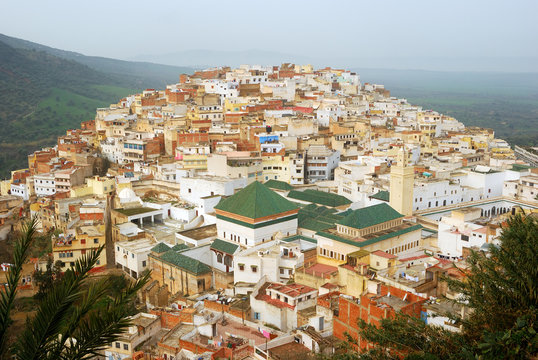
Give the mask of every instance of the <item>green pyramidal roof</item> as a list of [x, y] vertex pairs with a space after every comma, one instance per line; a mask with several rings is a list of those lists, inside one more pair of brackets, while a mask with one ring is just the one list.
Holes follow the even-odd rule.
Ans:
[[184, 269], [196, 275], [206, 273], [211, 271], [211, 268], [207, 265], [195, 259], [188, 257], [173, 250], [169, 250], [160, 256], [159, 258], [164, 261], [176, 266]]
[[150, 250], [156, 253], [163, 253], [170, 250], [171, 249], [169, 246], [162, 242], [159, 243]]
[[405, 215], [400, 214], [386, 203], [379, 204], [351, 211], [346, 217], [336, 223], [358, 229], [362, 229], [371, 226], [392, 220], [403, 217]]
[[215, 209], [224, 211], [249, 218], [254, 219], [277, 214], [293, 210], [298, 209], [296, 205], [265, 186], [259, 182], [255, 181], [235, 194], [225, 199], [221, 200]]

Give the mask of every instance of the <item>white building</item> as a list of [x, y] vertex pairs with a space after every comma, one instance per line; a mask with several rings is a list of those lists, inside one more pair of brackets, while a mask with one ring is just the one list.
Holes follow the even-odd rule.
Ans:
[[38, 174], [34, 175], [34, 184], [35, 192], [38, 197], [44, 196], [48, 196], [52, 195], [56, 193], [55, 180], [54, 175], [50, 173], [46, 173], [44, 174]]
[[524, 176], [517, 180], [506, 181], [503, 186], [502, 195], [513, 199], [526, 201], [529, 202], [538, 202], [538, 176], [533, 174], [532, 175]]
[[148, 255], [155, 244], [149, 239], [137, 239], [137, 240], [117, 242], [115, 244], [115, 262], [117, 267], [121, 267], [125, 272], [135, 279], [139, 277], [142, 272], [147, 269], [148, 263]]
[[493, 235], [488, 233], [488, 227], [474, 222], [481, 217], [482, 208], [465, 208], [463, 209], [455, 210], [451, 212], [451, 216], [446, 216], [441, 219], [438, 226], [438, 241], [439, 255], [449, 259], [456, 259], [462, 256], [463, 247], [475, 247], [479, 248], [486, 243], [490, 243], [494, 241], [498, 235], [498, 231]]
[[340, 152], [329, 149], [326, 145], [312, 145], [307, 149], [306, 170], [306, 176], [309, 182], [321, 181], [334, 179], [334, 169], [338, 166], [340, 159]]
[[303, 251], [307, 250], [316, 249], [316, 244], [312, 243], [304, 242], [303, 249], [299, 240], [290, 242], [277, 240], [272, 242], [266, 243], [241, 251], [234, 256], [234, 283], [240, 282], [245, 283], [256, 284], [264, 275], [269, 281], [286, 283], [294, 278], [295, 269], [302, 266], [304, 262], [304, 256]]
[[304, 285], [296, 284], [291, 284], [287, 285], [279, 283], [269, 282], [265, 282], [256, 286], [250, 297], [252, 320], [257, 322], [270, 324], [276, 327], [282, 331], [287, 332], [297, 328], [297, 317], [298, 311], [311, 307], [316, 307], [318, 292], [316, 289]]
[[10, 194], [19, 197], [26, 201], [27, 200], [29, 200], [29, 191], [28, 187], [26, 183], [12, 183], [10, 189]]
[[217, 231], [219, 239], [230, 241], [244, 247], [251, 247], [274, 239], [278, 236], [288, 236], [297, 234], [298, 219], [298, 207], [259, 182], [254, 182], [232, 196], [223, 200], [215, 207], [217, 219]]

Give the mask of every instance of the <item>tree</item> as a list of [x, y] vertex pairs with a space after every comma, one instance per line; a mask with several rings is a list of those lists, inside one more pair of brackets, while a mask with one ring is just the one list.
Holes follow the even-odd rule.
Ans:
[[[131, 284], [127, 284], [124, 290], [115, 297], [106, 296], [108, 284], [106, 278], [97, 281], [87, 282], [89, 272], [97, 262], [103, 247], [95, 251], [91, 251], [75, 262], [75, 266], [65, 272], [61, 281], [54, 283], [44, 296], [34, 317], [28, 320], [25, 329], [10, 349], [17, 359], [83, 359], [99, 355], [98, 352], [117, 339], [130, 325], [127, 305], [135, 296], [137, 291], [148, 282], [149, 276], [143, 277]], [[11, 320], [10, 315], [21, 274], [22, 266], [26, 259], [35, 233], [35, 219], [24, 225], [24, 230], [14, 245], [14, 257], [13, 266], [8, 274], [6, 288], [0, 292], [0, 355], [5, 355], [8, 350], [6, 341]]]
[[49, 289], [53, 287], [55, 283], [57, 283], [61, 281], [63, 275], [61, 269], [61, 261], [53, 262], [53, 257], [49, 256], [47, 260], [46, 271], [36, 270], [33, 276], [34, 283], [38, 286], [38, 292], [34, 296], [35, 300], [40, 300], [44, 298]]
[[468, 307], [471, 311], [464, 319], [455, 314], [451, 314], [452, 318], [462, 326], [462, 333], [453, 333], [434, 326], [429, 326], [420, 320], [398, 313], [395, 318], [382, 320], [379, 327], [359, 322], [360, 336], [375, 346], [366, 353], [360, 355], [347, 353], [344, 358], [385, 359], [400, 358], [403, 354], [408, 359], [523, 359], [538, 357], [538, 334], [537, 330], [538, 298], [538, 221], [535, 217], [517, 215], [510, 218], [502, 231], [499, 244], [490, 246], [487, 252], [473, 251], [466, 261], [469, 267], [458, 270], [464, 275], [463, 280], [445, 278], [451, 290], [462, 295], [455, 301]]

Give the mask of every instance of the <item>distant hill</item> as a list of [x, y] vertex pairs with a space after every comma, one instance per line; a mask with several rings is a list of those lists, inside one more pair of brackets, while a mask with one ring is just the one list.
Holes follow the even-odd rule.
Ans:
[[285, 62], [302, 63], [316, 63], [316, 59], [309, 56], [301, 56], [271, 51], [261, 50], [227, 51], [198, 49], [200, 50], [187, 50], [163, 54], [145, 54], [134, 57], [133, 60], [148, 61], [164, 64], [173, 65], [182, 65], [193, 66], [199, 69], [218, 66], [226, 66], [237, 67], [243, 64], [274, 65], [278, 65]]
[[467, 126], [476, 126], [495, 129], [495, 136], [505, 139], [512, 145], [531, 145], [538, 146], [538, 73], [465, 72], [453, 72], [410, 70], [395, 70], [356, 68], [352, 69], [361, 75], [361, 81], [382, 84], [391, 91], [391, 95], [407, 99], [411, 104], [421, 105], [427, 109], [432, 109], [456, 118]]
[[0, 35], [0, 104], [0, 177], [7, 177], [10, 170], [27, 167], [27, 154], [42, 147], [54, 145], [58, 136], [70, 128], [78, 127], [81, 121], [94, 119], [96, 107], [107, 106], [123, 97], [147, 88], [164, 88], [166, 84], [177, 82], [180, 73], [191, 72], [190, 68], [169, 66], [85, 56], [80, 54], [51, 48], [22, 40]]
[[164, 88], [169, 84], [174, 83], [178, 81], [179, 74], [184, 73], [192, 73], [194, 69], [190, 67], [155, 64], [150, 62], [126, 61], [102, 57], [88, 56], [79, 53], [57, 49], [43, 45], [20, 39], [15, 38], [0, 34], [0, 41], [16, 49], [43, 51], [49, 54], [63, 59], [75, 61], [97, 71], [105, 73], [118, 75], [122, 81], [134, 86], [142, 88]]

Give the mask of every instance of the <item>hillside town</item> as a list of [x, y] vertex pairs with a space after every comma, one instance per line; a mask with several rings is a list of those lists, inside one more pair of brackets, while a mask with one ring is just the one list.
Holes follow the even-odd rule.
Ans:
[[[101, 354], [106, 360], [131, 359], [310, 359], [316, 354], [332, 355], [348, 340], [347, 333], [357, 341], [353, 350], [366, 349], [371, 345], [359, 337], [358, 318], [374, 325], [399, 311], [456, 332], [461, 329], [445, 315], [451, 311], [465, 316], [466, 307], [457, 308], [447, 300], [459, 296], [448, 288], [444, 277], [461, 278], [470, 250], [487, 252], [500, 235], [508, 215], [538, 212], [538, 171], [535, 153], [515, 152], [507, 142], [495, 137], [493, 130], [466, 126], [457, 119], [392, 96], [383, 85], [362, 82], [359, 74], [341, 69], [315, 69], [310, 65], [283, 64], [279, 66], [242, 65], [238, 68], [220, 67], [179, 75], [178, 82], [163, 89], [149, 89], [97, 110], [95, 118], [59, 137], [56, 145], [28, 155], [28, 168], [11, 172], [11, 178], [0, 182], [0, 240], [22, 220], [36, 217], [39, 233], [50, 234], [50, 253], [34, 259], [25, 268], [19, 287], [35, 291], [33, 271], [45, 268], [50, 259], [64, 272], [86, 253], [105, 246], [94, 270], [95, 276], [114, 272], [134, 280], [149, 272], [152, 279], [139, 291], [131, 328]], [[3, 277], [10, 264], [2, 264]]]

